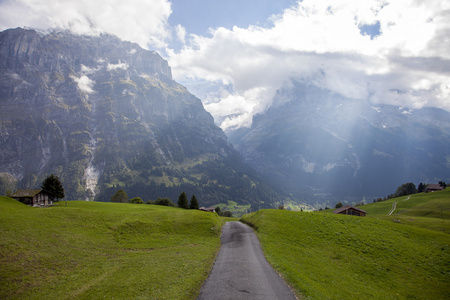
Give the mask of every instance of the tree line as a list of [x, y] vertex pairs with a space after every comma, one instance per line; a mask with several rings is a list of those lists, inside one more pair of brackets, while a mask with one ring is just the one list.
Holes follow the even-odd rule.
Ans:
[[[199, 209], [199, 203], [195, 195], [193, 194], [189, 202], [187, 195], [184, 191], [178, 196], [178, 200], [176, 205], [170, 198], [163, 198], [159, 197], [154, 201], [150, 200], [145, 203], [140, 197], [136, 197], [128, 200], [128, 195], [122, 188], [115, 193], [115, 195], [111, 196], [111, 202], [125, 203], [146, 204], [166, 206], [183, 208], [184, 209]], [[228, 211], [221, 211], [219, 206], [215, 207], [215, 212], [220, 216], [228, 217], [232, 217], [232, 212]]]
[[[158, 197], [158, 199], [154, 201], [150, 200], [145, 203], [140, 197], [136, 197], [129, 200], [127, 193], [123, 189], [119, 189], [111, 198], [111, 202], [123, 203], [148, 204], [167, 206], [175, 207], [175, 205], [170, 198], [162, 198]], [[186, 193], [182, 192], [178, 198], [177, 205], [179, 208], [190, 209], [199, 209], [199, 204], [197, 199], [195, 195], [192, 195], [190, 202], [188, 201]]]

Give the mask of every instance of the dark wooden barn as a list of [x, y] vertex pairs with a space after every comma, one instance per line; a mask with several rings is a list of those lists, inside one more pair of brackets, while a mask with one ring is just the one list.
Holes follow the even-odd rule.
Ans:
[[425, 190], [425, 192], [432, 192], [445, 190], [444, 187], [439, 184], [428, 184]]
[[14, 193], [11, 197], [23, 203], [28, 205], [37, 207], [40, 206], [48, 206], [53, 204], [53, 199], [46, 191], [37, 189], [33, 189], [35, 190], [19, 190]]

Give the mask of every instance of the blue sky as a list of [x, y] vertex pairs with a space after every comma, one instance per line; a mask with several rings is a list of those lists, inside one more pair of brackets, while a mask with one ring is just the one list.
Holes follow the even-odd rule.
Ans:
[[272, 15], [282, 13], [283, 10], [295, 4], [298, 1], [292, 0], [229, 0], [225, 1], [197, 0], [172, 0], [172, 12], [168, 22], [174, 26], [180, 24], [186, 28], [188, 33], [200, 35], [209, 35], [209, 28], [214, 28], [223, 27], [231, 29], [235, 26], [246, 28], [251, 25], [256, 25], [265, 27], [269, 24], [268, 20]]
[[122, 39], [138, 43], [141, 47], [159, 52], [169, 63], [174, 78], [202, 100], [205, 107], [225, 131], [251, 125], [253, 116], [262, 113], [271, 106], [276, 91], [294, 80], [325, 89], [348, 98], [371, 102], [375, 106], [379, 104], [388, 104], [416, 109], [423, 107], [437, 107], [450, 111], [450, 1], [434, 0], [285, 0], [232, 0], [226, 1], [184, 0], [0, 0], [0, 30], [25, 26], [44, 30], [56, 28], [69, 30], [76, 34], [97, 35], [101, 33], [113, 34]]

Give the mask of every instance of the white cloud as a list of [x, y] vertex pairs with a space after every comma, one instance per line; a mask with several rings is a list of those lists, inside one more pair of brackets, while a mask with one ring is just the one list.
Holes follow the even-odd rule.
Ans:
[[[450, 18], [450, 2], [435, 0], [428, 1], [410, 0], [400, 1], [386, 0], [354, 1], [344, 0], [327, 0], [321, 1], [305, 0], [277, 15], [272, 17], [272, 26], [268, 28], [253, 26], [246, 28], [235, 27], [231, 30], [220, 28], [211, 31], [211, 37], [191, 35], [183, 49], [178, 52], [167, 51], [174, 78], [182, 82], [203, 81], [232, 86], [231, 93], [220, 96], [215, 94], [216, 100], [205, 102], [205, 108], [211, 112], [223, 129], [249, 125], [253, 116], [262, 112], [270, 106], [274, 92], [293, 78], [304, 81], [354, 99], [368, 99], [375, 103], [384, 103], [419, 108], [425, 106], [439, 107], [450, 111]], [[380, 34], [372, 38], [360, 32], [360, 26], [379, 23]]]
[[185, 44], [186, 42], [186, 28], [179, 24], [175, 27], [175, 29], [178, 40], [182, 42], [182, 44]]
[[[138, 43], [145, 48], [166, 48], [173, 35], [182, 45], [181, 50], [165, 49], [175, 79], [185, 84], [204, 82], [203, 86], [194, 92], [204, 100], [205, 108], [212, 113], [224, 130], [249, 125], [254, 115], [265, 111], [272, 103], [273, 96], [277, 90], [294, 78], [354, 99], [369, 99], [375, 104], [384, 103], [416, 108], [427, 106], [439, 107], [450, 111], [450, 2], [439, 0], [320, 0], [304, 0], [272, 17], [268, 27], [251, 26], [247, 28], [235, 27], [231, 30], [223, 28], [211, 29], [209, 37], [189, 34], [183, 24], [170, 28], [167, 22], [171, 12], [170, 0], [107, 0], [103, 1], [81, 0], [0, 0], [0, 30], [20, 26], [28, 26], [44, 29], [57, 27], [78, 33], [95, 35], [104, 32], [116, 35], [122, 39]], [[81, 90], [91, 94], [93, 85], [87, 75], [98, 70], [84, 67], [77, 82]], [[379, 34], [375, 36], [360, 33], [361, 26], [379, 24]], [[107, 64], [103, 61], [98, 63], [110, 70], [127, 69], [126, 64]]]
[[96, 35], [103, 32], [113, 34], [124, 40], [135, 42], [146, 48], [150, 45], [154, 47], [163, 47], [171, 34], [167, 24], [168, 17], [171, 13], [171, 3], [167, 0], [107, 0], [103, 1], [81, 0], [5, 0], [0, 3], [0, 30], [9, 28], [26, 26], [43, 29], [55, 28], [68, 29], [77, 34]]

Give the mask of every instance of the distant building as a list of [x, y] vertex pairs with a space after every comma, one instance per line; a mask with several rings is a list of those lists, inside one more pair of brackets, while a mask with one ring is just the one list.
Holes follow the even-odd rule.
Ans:
[[36, 207], [53, 205], [53, 199], [46, 191], [37, 189], [33, 189], [35, 190], [19, 190], [14, 193], [11, 197], [25, 204]]
[[350, 205], [346, 205], [344, 206], [339, 208], [333, 211], [333, 213], [338, 214], [352, 215], [357, 216], [362, 216], [360, 217], [366, 216], [367, 213], [363, 210], [357, 208]]
[[215, 208], [213, 207], [206, 208], [204, 207], [200, 207], [199, 210], [210, 212], [215, 212]]
[[440, 191], [444, 190], [444, 187], [439, 184], [428, 184], [426, 187], [425, 192], [431, 192]]

